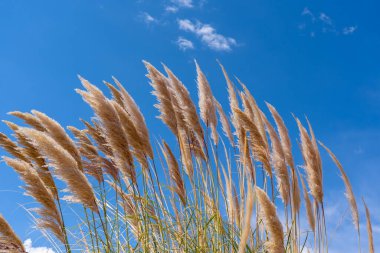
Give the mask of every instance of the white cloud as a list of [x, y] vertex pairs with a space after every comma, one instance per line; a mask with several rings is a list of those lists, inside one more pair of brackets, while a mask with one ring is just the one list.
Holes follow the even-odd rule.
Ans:
[[188, 50], [189, 49], [194, 49], [194, 45], [193, 45], [192, 41], [189, 40], [182, 37], [179, 37], [177, 41], [177, 44], [180, 49], [184, 51]]
[[195, 30], [195, 26], [190, 20], [186, 19], [182, 20], [180, 20], [178, 21], [179, 27], [182, 30], [194, 32]]
[[141, 20], [147, 24], [154, 23], [158, 22], [157, 21], [155, 18], [148, 13], [147, 12], [143, 12], [139, 14], [141, 15], [140, 16]]
[[170, 13], [174, 13], [178, 12], [179, 8], [176, 6], [166, 6], [165, 9], [165, 11]]
[[182, 8], [193, 8], [194, 6], [193, 1], [191, 0], [170, 0], [171, 3], [165, 7], [165, 11], [168, 13], [176, 13]]
[[350, 26], [342, 27], [336, 26], [333, 18], [332, 18], [324, 12], [320, 12], [317, 14], [313, 12], [306, 6], [301, 13], [301, 17], [302, 16], [306, 17], [306, 20], [305, 20], [297, 26], [299, 30], [309, 34], [311, 37], [315, 37], [319, 32], [326, 33], [331, 33], [337, 35], [351, 35], [357, 30], [357, 26]]
[[171, 2], [175, 5], [179, 7], [186, 8], [190, 8], [194, 7], [193, 4], [192, 0], [171, 0]]
[[203, 24], [199, 22], [194, 23], [187, 19], [178, 20], [179, 29], [195, 34], [205, 44], [210, 48], [217, 51], [231, 51], [232, 47], [238, 45], [235, 39], [228, 37], [226, 37], [216, 32], [215, 28], [208, 24]]
[[303, 16], [309, 16], [314, 23], [316, 19], [314, 14], [311, 12], [309, 8], [305, 7], [301, 14]]
[[31, 253], [55, 253], [55, 251], [53, 249], [45, 247], [33, 247], [32, 245], [32, 241], [31, 239], [27, 239], [26, 241], [25, 239], [24, 245], [26, 252]]
[[342, 31], [342, 32], [344, 35], [348, 35], [352, 34], [357, 30], [357, 26], [347, 26], [349, 27], [344, 27]]
[[329, 16], [322, 12], [321, 14], [320, 12], [319, 18], [321, 21], [327, 25], [331, 26], [333, 24], [332, 20]]

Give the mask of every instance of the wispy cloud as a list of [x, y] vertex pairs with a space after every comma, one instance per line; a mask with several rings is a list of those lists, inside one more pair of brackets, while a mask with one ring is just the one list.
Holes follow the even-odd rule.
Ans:
[[343, 34], [346, 35], [350, 35], [354, 33], [355, 31], [356, 33], [357, 27], [358, 26], [347, 26], [349, 27], [344, 27], [342, 31]]
[[179, 11], [179, 9], [184, 8], [193, 8], [194, 6], [194, 4], [192, 0], [171, 0], [169, 6], [168, 4], [165, 8], [165, 11], [169, 13], [175, 13]]
[[156, 23], [159, 21], [148, 13], [146, 12], [141, 12], [139, 16], [139, 17], [143, 22], [147, 24]]
[[226, 37], [216, 32], [215, 28], [208, 24], [204, 24], [198, 21], [194, 23], [186, 18], [178, 20], [179, 29], [195, 34], [201, 41], [211, 49], [218, 51], [231, 51], [233, 47], [237, 45], [236, 39], [230, 37]]
[[170, 6], [166, 6], [165, 9], [166, 12], [170, 13], [174, 13], [178, 12], [179, 8], [177, 6], [171, 5]]
[[27, 239], [26, 241], [25, 239], [24, 245], [26, 252], [31, 253], [55, 253], [55, 251], [53, 249], [45, 247], [33, 247], [31, 239]]
[[319, 19], [325, 24], [331, 26], [333, 25], [333, 22], [331, 18], [326, 14], [322, 12], [321, 14], [320, 12]]
[[311, 11], [308, 7], [305, 7], [301, 13], [301, 16], [306, 17], [305, 21], [298, 25], [299, 30], [306, 32], [311, 36], [309, 37], [315, 37], [318, 32], [327, 33], [332, 33], [338, 35], [348, 35], [353, 34], [356, 30], [358, 26], [348, 26], [341, 28], [342, 27], [337, 27], [333, 19], [327, 13], [323, 12], [315, 13]]
[[194, 45], [193, 45], [192, 41], [189, 40], [182, 37], [179, 37], [176, 42], [178, 46], [181, 50], [185, 51], [189, 49], [194, 49]]
[[192, 0], [171, 0], [171, 2], [175, 5], [179, 7], [186, 8], [190, 8], [194, 7], [193, 2]]
[[308, 7], [305, 7], [302, 12], [301, 15], [304, 16], [309, 16], [314, 23], [316, 21], [316, 17], [314, 15], [310, 10]]

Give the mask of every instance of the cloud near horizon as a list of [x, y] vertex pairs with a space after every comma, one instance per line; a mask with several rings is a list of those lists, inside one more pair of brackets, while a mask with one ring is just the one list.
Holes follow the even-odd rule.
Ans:
[[56, 252], [52, 249], [47, 247], [33, 247], [32, 242], [32, 241], [29, 237], [29, 239], [25, 240], [24, 245], [26, 252], [31, 253], [54, 253]]

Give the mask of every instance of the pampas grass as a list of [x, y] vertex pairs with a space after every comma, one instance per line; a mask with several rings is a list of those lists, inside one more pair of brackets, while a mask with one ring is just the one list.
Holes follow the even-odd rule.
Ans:
[[218, 143], [217, 124], [216, 109], [213, 95], [208, 81], [203, 73], [200, 68], [197, 62], [195, 62], [197, 74], [197, 78], [198, 90], [199, 101], [200, 115], [204, 123], [211, 128], [211, 136], [216, 146]]
[[19, 174], [21, 178], [25, 183], [24, 187], [26, 194], [31, 196], [43, 207], [35, 210], [35, 212], [39, 214], [40, 217], [38, 221], [37, 225], [43, 229], [49, 230], [62, 242], [66, 243], [66, 237], [62, 220], [60, 213], [57, 206], [53, 195], [46, 186], [32, 167], [27, 163], [20, 160], [14, 159], [7, 157], [3, 157], [3, 159], [7, 165], [11, 167]]
[[[9, 113], [24, 123], [3, 122], [13, 131], [13, 137], [0, 133], [0, 146], [10, 155], [3, 158], [4, 162], [19, 174], [25, 194], [31, 196], [36, 202], [36, 208], [27, 208], [37, 226], [53, 245], [63, 252], [77, 251], [114, 253], [129, 252], [240, 252], [300, 253], [306, 250], [304, 245], [309, 245], [317, 252], [328, 252], [328, 233], [325, 221], [322, 157], [319, 152], [317, 138], [308, 119], [306, 129], [298, 118], [294, 118], [300, 134], [300, 152], [303, 162], [295, 156], [287, 126], [275, 107], [266, 102], [267, 110], [262, 109], [246, 85], [236, 77], [237, 87], [233, 83], [224, 67], [219, 63], [226, 82], [226, 87], [229, 100], [228, 107], [220, 104], [210, 88], [217, 85], [210, 83], [197, 63], [195, 65], [199, 101], [195, 102], [185, 84], [164, 64], [161, 71], [149, 62], [143, 61], [148, 73], [147, 77], [157, 101], [158, 117], [173, 135], [156, 132], [156, 125], [147, 125], [143, 114], [135, 100], [116, 78], [112, 77], [112, 82], [103, 82], [113, 97], [108, 98], [101, 89], [80, 76], [83, 90], [75, 90], [91, 108], [95, 115], [89, 120], [81, 119], [82, 126], [68, 126], [69, 133], [55, 120], [43, 113], [35, 110], [30, 113], [16, 111]], [[340, 163], [332, 152], [321, 144], [330, 155], [341, 173], [352, 213], [355, 228], [358, 232], [360, 249], [360, 228], [358, 208], [349, 179]], [[22, 243], [6, 221], [0, 215], [0, 235], [22, 250]], [[367, 227], [369, 232], [370, 252], [374, 252], [371, 223], [368, 209], [365, 205], [367, 216]], [[311, 231], [302, 231], [308, 221]], [[303, 168], [302, 173], [298, 173], [298, 167]], [[300, 208], [303, 201], [306, 208]]]
[[257, 187], [255, 189], [257, 195], [258, 201], [260, 207], [261, 217], [264, 221], [265, 227], [269, 234], [269, 240], [265, 242], [265, 248], [271, 253], [285, 253], [284, 244], [284, 239], [283, 228], [281, 223], [277, 215], [276, 208], [270, 200], [264, 190]]
[[323, 143], [319, 142], [322, 147], [327, 151], [339, 170], [346, 189], [346, 193], [345, 194], [348, 201], [350, 205], [352, 218], [353, 222], [358, 233], [359, 239], [359, 245], [360, 243], [360, 234], [359, 217], [359, 213], [356, 201], [350, 181], [343, 167], [332, 151], [323, 144]]
[[368, 245], [369, 251], [370, 253], [374, 253], [375, 252], [374, 247], [373, 235], [372, 228], [370, 213], [370, 212], [364, 199], [362, 199], [364, 207], [365, 207], [366, 219], [366, 224], [368, 236]]
[[54, 139], [44, 132], [41, 132], [37, 130], [26, 128], [21, 128], [19, 131], [27, 136], [32, 142], [35, 147], [39, 149], [44, 156], [49, 160], [49, 165], [54, 168], [57, 176], [68, 184], [69, 189], [73, 196], [68, 196], [70, 200], [76, 202], [77, 200], [95, 212], [98, 212], [98, 209], [95, 195], [92, 187], [75, 160], [70, 153], [57, 143]]
[[23, 251], [25, 251], [24, 247], [21, 241], [9, 224], [1, 214], [0, 215], [0, 235], [4, 238], [6, 242], [15, 244], [17, 247]]

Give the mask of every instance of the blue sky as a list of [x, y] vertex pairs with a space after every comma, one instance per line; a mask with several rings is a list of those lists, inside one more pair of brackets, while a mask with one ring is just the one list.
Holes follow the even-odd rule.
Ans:
[[[184, 81], [195, 98], [196, 92], [194, 58], [198, 61], [208, 78], [216, 96], [222, 103], [227, 104], [225, 84], [215, 59], [220, 60], [231, 74], [237, 75], [250, 89], [261, 106], [267, 101], [275, 105], [288, 124], [294, 140], [297, 136], [296, 125], [290, 113], [300, 116], [308, 115], [318, 137], [335, 152], [350, 176], [357, 198], [364, 195], [373, 214], [374, 232], [380, 238], [380, 187], [378, 183], [380, 176], [380, 29], [379, 1], [343, 1], [339, 0], [325, 1], [308, 0], [286, 1], [264, 0], [240, 1], [203, 0], [78, 1], [30, 1], [2, 0], [0, 4], [0, 119], [12, 119], [6, 113], [13, 110], [28, 111], [35, 109], [45, 112], [63, 124], [79, 126], [79, 118], [89, 118], [92, 113], [73, 90], [81, 85], [75, 75], [80, 74], [99, 86], [102, 80], [110, 80], [112, 75], [116, 76], [135, 98], [146, 116], [149, 127], [155, 128], [153, 137], [167, 136], [168, 130], [155, 117], [157, 113], [153, 106], [155, 99], [150, 94], [151, 89], [145, 76], [146, 72], [141, 60], [145, 59], [158, 66], [163, 61]], [[10, 169], [0, 164], [0, 211], [14, 226], [23, 239], [31, 238], [38, 243], [43, 244], [39, 234], [30, 229], [30, 220], [17, 203], [28, 203], [30, 199], [22, 196], [17, 177]], [[324, 154], [326, 197], [331, 206], [331, 226], [336, 233], [331, 237], [338, 239], [352, 233], [348, 213], [343, 218], [343, 224], [334, 225], [341, 215], [348, 207], [342, 196], [344, 190], [336, 169]], [[10, 133], [3, 123], [0, 127], [1, 132]], [[345, 243], [347, 248], [356, 244]]]

